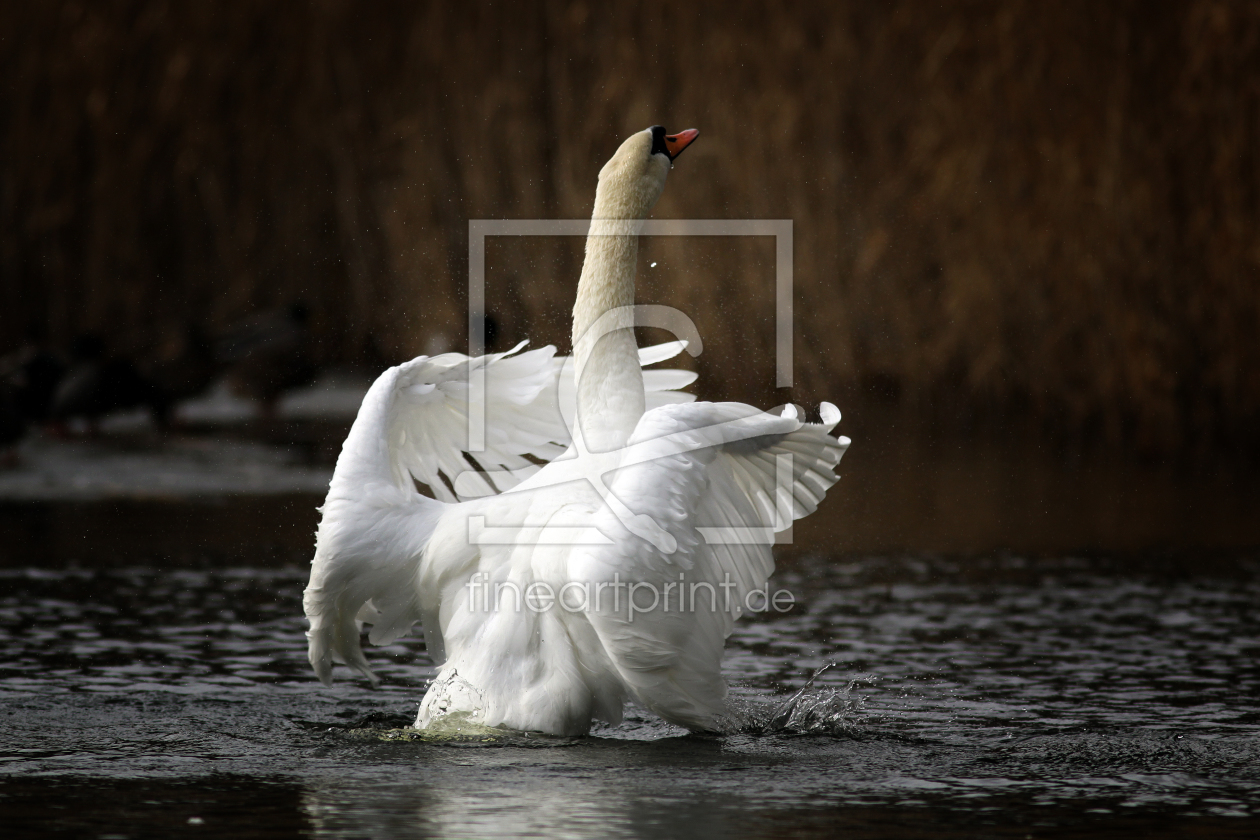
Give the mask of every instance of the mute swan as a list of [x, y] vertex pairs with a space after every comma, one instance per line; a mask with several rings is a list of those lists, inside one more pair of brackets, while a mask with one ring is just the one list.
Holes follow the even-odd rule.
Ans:
[[[309, 623], [309, 660], [327, 685], [335, 662], [346, 663], [374, 680], [360, 647], [360, 626], [371, 623], [370, 641], [384, 645], [421, 621], [428, 650], [441, 670], [421, 701], [416, 727], [466, 723], [559, 735], [584, 735], [595, 718], [619, 724], [626, 700], [636, 701], [666, 720], [698, 732], [715, 729], [727, 695], [721, 669], [724, 642], [742, 611], [763, 608], [774, 532], [812, 511], [836, 478], [833, 471], [850, 441], [828, 435], [841, 416], [832, 404], [822, 403], [823, 424], [803, 423], [790, 405], [778, 416], [738, 403], [705, 403], [675, 391], [695, 379], [687, 372], [639, 368], [678, 354], [685, 342], [638, 350], [631, 329], [638, 227], [660, 197], [673, 160], [699, 134], [694, 129], [671, 135], [658, 126], [629, 137], [601, 171], [573, 318], [574, 366], [549, 347], [471, 357], [453, 353], [415, 359], [384, 372], [367, 393], [338, 460], [323, 512], [304, 604]], [[485, 448], [472, 454], [480, 472], [469, 467], [469, 413], [485, 412]], [[559, 406], [577, 393], [572, 435]], [[429, 485], [437, 499], [418, 493], [413, 479]]]

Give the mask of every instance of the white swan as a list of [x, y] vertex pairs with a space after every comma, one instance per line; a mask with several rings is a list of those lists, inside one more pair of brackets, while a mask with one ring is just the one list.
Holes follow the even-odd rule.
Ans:
[[[625, 701], [633, 699], [666, 720], [693, 730], [712, 730], [724, 708], [723, 647], [734, 621], [748, 608], [761, 609], [772, 562], [773, 533], [814, 510], [831, 484], [848, 439], [828, 435], [841, 416], [832, 404], [822, 403], [823, 424], [803, 423], [790, 405], [778, 416], [738, 403], [702, 403], [676, 391], [695, 378], [685, 371], [641, 371], [640, 366], [677, 355], [684, 341], [638, 351], [632, 329], [638, 226], [658, 200], [674, 158], [696, 137], [694, 129], [670, 136], [656, 126], [628, 138], [601, 171], [574, 314], [574, 366], [554, 356], [554, 347], [469, 358], [458, 353], [418, 358], [382, 373], [366, 396], [337, 463], [325, 505], [304, 605], [309, 622], [309, 658], [320, 679], [329, 684], [334, 662], [343, 662], [375, 680], [360, 647], [360, 627], [371, 623], [370, 641], [384, 645], [421, 621], [429, 652], [442, 668], [420, 705], [416, 726], [424, 728], [445, 720], [561, 735], [585, 734], [594, 717], [618, 724]], [[484, 412], [486, 447], [467, 460], [470, 411]], [[575, 391], [577, 418], [571, 434], [560, 407]], [[417, 492], [416, 480], [431, 487], [436, 500]]]

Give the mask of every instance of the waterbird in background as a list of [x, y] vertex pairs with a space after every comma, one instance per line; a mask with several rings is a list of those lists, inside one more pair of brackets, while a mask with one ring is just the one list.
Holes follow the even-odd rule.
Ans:
[[297, 301], [286, 307], [254, 314], [225, 329], [215, 342], [214, 355], [218, 362], [226, 368], [228, 383], [239, 396], [261, 400], [264, 415], [274, 416], [278, 399], [284, 391], [312, 383], [317, 373], [311, 351], [310, 314], [307, 304]]
[[27, 346], [0, 360], [0, 379], [11, 390], [17, 411], [29, 422], [39, 424], [49, 419], [55, 394], [66, 371], [66, 364], [58, 354], [42, 346]]
[[[841, 416], [833, 405], [822, 403], [822, 424], [805, 423], [792, 405], [775, 415], [743, 404], [698, 402], [677, 390], [696, 378], [683, 370], [641, 370], [686, 349], [684, 341], [639, 350], [634, 339], [634, 283], [639, 227], [659, 198], [674, 160], [699, 134], [693, 129], [669, 135], [659, 126], [631, 135], [601, 170], [573, 317], [574, 358], [557, 358], [553, 347], [476, 356], [453, 353], [418, 358], [382, 373], [366, 395], [338, 460], [325, 504], [304, 604], [309, 623], [309, 658], [320, 679], [329, 684], [335, 663], [346, 663], [374, 680], [359, 643], [361, 626], [371, 624], [370, 642], [385, 645], [421, 621], [428, 651], [441, 670], [421, 701], [416, 726], [440, 730], [469, 724], [559, 735], [584, 735], [596, 718], [619, 724], [624, 703], [633, 700], [670, 722], [695, 731], [714, 731], [725, 708], [726, 686], [720, 669], [726, 637], [773, 571], [772, 534], [817, 508], [850, 441], [829, 435]], [[484, 417], [484, 445], [473, 450], [469, 418]], [[436, 499], [420, 494], [415, 482], [428, 485]]]
[[19, 462], [16, 447], [26, 433], [27, 421], [20, 410], [16, 389], [4, 380], [0, 380], [0, 468], [16, 467]]
[[54, 396], [65, 371], [65, 365], [57, 355], [41, 347], [27, 346], [0, 359], [0, 467], [16, 467], [19, 462], [17, 446], [31, 426], [45, 422], [50, 416]]
[[76, 338], [71, 349], [71, 365], [56, 387], [50, 408], [50, 419], [59, 425], [77, 419], [86, 421], [91, 433], [95, 434], [101, 417], [114, 412], [143, 407], [149, 409], [158, 424], [165, 424], [171, 405], [169, 396], [162, 387], [140, 371], [130, 359], [108, 353], [103, 339], [93, 334], [85, 334]]

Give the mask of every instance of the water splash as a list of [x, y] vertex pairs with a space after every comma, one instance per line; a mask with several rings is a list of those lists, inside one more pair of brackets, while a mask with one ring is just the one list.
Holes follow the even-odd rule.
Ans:
[[723, 734], [752, 734], [759, 735], [790, 734], [850, 736], [856, 732], [864, 712], [865, 697], [853, 694], [855, 687], [874, 685], [874, 678], [867, 676], [854, 677], [843, 687], [815, 687], [815, 683], [822, 674], [837, 667], [837, 663], [829, 663], [813, 673], [804, 686], [786, 700], [772, 701], [760, 699], [733, 699], [720, 723]]

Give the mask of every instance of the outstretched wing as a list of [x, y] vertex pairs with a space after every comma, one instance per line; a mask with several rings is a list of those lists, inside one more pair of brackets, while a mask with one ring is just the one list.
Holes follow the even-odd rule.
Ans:
[[823, 424], [801, 423], [793, 406], [778, 417], [738, 403], [696, 403], [659, 408], [646, 414], [632, 436], [620, 467], [605, 482], [612, 497], [597, 515], [595, 525], [612, 544], [585, 546], [574, 553], [570, 574], [575, 581], [625, 582], [624, 598], [605, 597], [588, 605], [587, 614], [620, 674], [640, 702], [665, 719], [693, 729], [711, 729], [724, 706], [726, 688], [720, 672], [724, 642], [743, 611], [766, 609], [766, 581], [773, 570], [772, 535], [813, 511], [837, 478], [834, 470], [850, 441], [828, 434], [841, 417], [834, 406], [823, 403]]
[[360, 648], [360, 630], [364, 619], [373, 622], [372, 642], [385, 643], [407, 631], [423, 615], [415, 583], [421, 557], [446, 505], [419, 493], [405, 467], [396, 442], [402, 431], [395, 432], [416, 394], [417, 369], [424, 370], [429, 359], [421, 358], [385, 371], [368, 390], [341, 451], [322, 512], [309, 581], [302, 600], [308, 622], [308, 658], [322, 682], [331, 684], [333, 662], [346, 663], [375, 681]]
[[[401, 393], [388, 430], [388, 442], [401, 480], [406, 472], [429, 487], [437, 498], [450, 503], [504, 491], [532, 473], [540, 463], [552, 460], [572, 442], [570, 433], [573, 367], [550, 346], [518, 354], [523, 343], [509, 352], [475, 357], [452, 353], [411, 361], [398, 381]], [[648, 407], [692, 401], [695, 396], [677, 391], [693, 382], [697, 374], [681, 370], [651, 370], [643, 372]], [[651, 364], [676, 356], [687, 344], [678, 340], [640, 350], [641, 364]], [[469, 438], [469, 417], [475, 411], [484, 419], [484, 449], [472, 453]], [[484, 387], [471, 387], [474, 372], [480, 372]]]
[[[359, 645], [361, 623], [372, 623], [371, 642], [386, 644], [426, 618], [416, 584], [421, 556], [446, 505], [467, 497], [453, 489], [457, 479], [479, 497], [506, 489], [542, 462], [562, 453], [571, 440], [561, 407], [562, 392], [572, 393], [571, 370], [550, 346], [522, 353], [520, 344], [510, 352], [474, 357], [454, 353], [418, 358], [385, 371], [368, 390], [340, 454], [322, 514], [304, 607], [310, 623], [308, 656], [321, 680], [330, 682], [333, 662], [343, 662], [373, 678]], [[690, 384], [696, 376], [683, 370], [645, 371], [649, 405], [695, 399], [672, 390]], [[469, 453], [469, 415], [476, 410], [485, 417], [485, 449]], [[682, 341], [641, 350], [642, 364], [670, 359], [686, 346]], [[435, 620], [425, 622], [431, 650], [439, 656], [442, 647]], [[413, 481], [427, 484], [438, 501], [420, 495]], [[476, 468], [514, 470], [518, 473], [496, 472], [492, 482]], [[477, 371], [485, 388], [469, 385]]]

